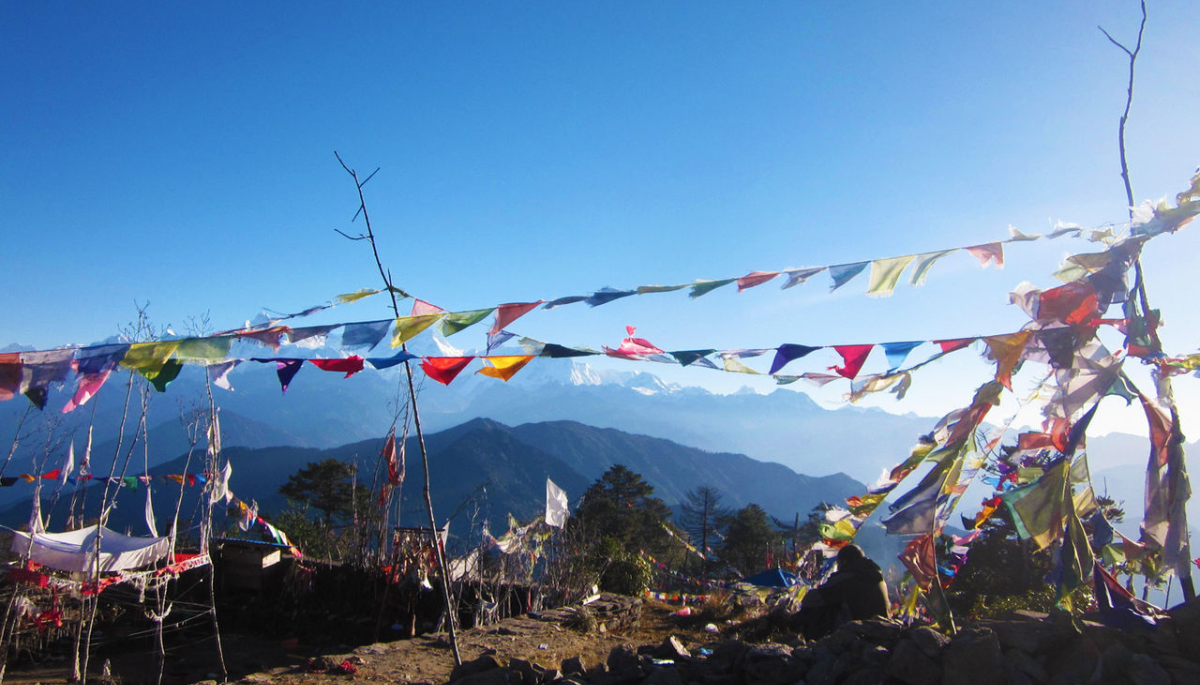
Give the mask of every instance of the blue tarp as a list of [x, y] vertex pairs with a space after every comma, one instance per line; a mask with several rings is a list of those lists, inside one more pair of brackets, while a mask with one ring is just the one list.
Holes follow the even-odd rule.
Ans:
[[770, 569], [740, 581], [762, 587], [791, 587], [800, 583], [800, 579], [796, 575], [781, 569]]

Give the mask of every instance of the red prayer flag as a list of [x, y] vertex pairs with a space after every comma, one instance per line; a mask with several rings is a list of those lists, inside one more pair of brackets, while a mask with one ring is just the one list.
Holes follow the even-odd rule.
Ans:
[[778, 276], [778, 271], [769, 272], [755, 271], [737, 279], [738, 293], [746, 289], [760, 285]]
[[523, 303], [515, 303], [501, 304], [496, 308], [495, 321], [492, 328], [489, 332], [490, 336], [498, 333], [514, 321], [538, 306], [542, 304], [545, 300], [539, 300], [535, 302]]
[[426, 374], [432, 379], [444, 385], [449, 385], [459, 374], [475, 357], [469, 356], [465, 357], [431, 357], [423, 359], [421, 365]]
[[933, 342], [939, 346], [943, 353], [949, 353], [963, 348], [969, 345], [977, 339], [975, 338], [962, 338], [958, 339], [937, 340]]
[[1089, 322], [1098, 311], [1099, 307], [1095, 288], [1088, 283], [1080, 281], [1066, 284], [1040, 293], [1037, 316], [1039, 322], [1058, 320], [1069, 325]]
[[863, 345], [851, 345], [833, 346], [834, 350], [838, 352], [843, 358], [844, 366], [835, 366], [829, 368], [845, 378], [854, 379], [861, 369], [874, 345], [869, 343]]
[[347, 358], [327, 359], [309, 359], [310, 363], [325, 371], [338, 372], [343, 372], [347, 378], [364, 369], [364, 362], [363, 357], [356, 355]]

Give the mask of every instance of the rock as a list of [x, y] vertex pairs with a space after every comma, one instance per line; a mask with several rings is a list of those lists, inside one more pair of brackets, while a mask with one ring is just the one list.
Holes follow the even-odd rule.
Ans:
[[561, 672], [565, 675], [579, 675], [584, 674], [587, 669], [582, 656], [574, 656], [562, 660], [560, 668]]
[[849, 673], [857, 672], [862, 666], [861, 661], [853, 654], [845, 653], [835, 658], [831, 656], [827, 658], [818, 660], [805, 676], [805, 682], [809, 685], [834, 685]]
[[926, 656], [930, 658], [935, 658], [939, 657], [941, 652], [950, 642], [950, 638], [928, 626], [922, 626], [910, 631], [908, 636], [922, 652]]
[[855, 669], [839, 682], [839, 685], [877, 685], [886, 681], [886, 673], [879, 667], [875, 665], [867, 665], [863, 667]]
[[846, 623], [844, 627], [858, 636], [873, 643], [887, 647], [892, 646], [899, 638], [904, 628], [900, 623], [891, 619], [873, 619], [869, 620], [857, 620]]
[[866, 663], [878, 666], [881, 668], [887, 663], [891, 656], [889, 648], [879, 645], [868, 645], [864, 646], [860, 654], [860, 658]]
[[1003, 668], [1004, 682], [1008, 685], [1034, 685], [1034, 681], [1023, 671], [1012, 663], [1005, 662]]
[[607, 659], [608, 671], [612, 681], [617, 682], [639, 680], [645, 675], [636, 652], [628, 646], [619, 646], [612, 649]]
[[1038, 653], [1044, 650], [1053, 649], [1075, 637], [1077, 633], [1068, 623], [1045, 621], [1017, 620], [1015, 621], [979, 621], [978, 625], [991, 629], [997, 636], [1003, 649], [1019, 649], [1030, 654]]
[[541, 672], [541, 685], [549, 685], [550, 683], [554, 683], [562, 678], [562, 674], [558, 669], [546, 668]]
[[1085, 637], [1073, 640], [1049, 650], [1043, 650], [1051, 673], [1051, 682], [1096, 682], [1102, 673], [1102, 663], [1101, 654], [1093, 642]]
[[941, 678], [941, 670], [935, 661], [925, 653], [915, 640], [907, 639], [902, 639], [896, 645], [884, 670], [887, 675], [908, 685], [926, 685], [939, 682]]
[[468, 675], [500, 668], [500, 663], [491, 655], [483, 655], [473, 660], [464, 662], [453, 669], [449, 679], [451, 682], [456, 681]]
[[642, 681], [643, 685], [683, 685], [683, 680], [678, 670], [672, 667], [662, 667], [652, 669], [647, 677]]
[[1156, 658], [1160, 665], [1168, 672], [1175, 683], [1200, 683], [1200, 664], [1181, 656], [1163, 655]]
[[508, 668], [497, 668], [488, 670], [474, 672], [456, 680], [452, 678], [450, 682], [456, 685], [512, 685], [522, 680], [520, 674]]
[[1002, 666], [1003, 662], [999, 639], [992, 630], [985, 628], [973, 628], [959, 633], [944, 650], [942, 681], [943, 685], [1003, 685], [1004, 680]]
[[386, 653], [389, 649], [389, 646], [385, 643], [377, 643], [358, 647], [353, 650], [353, 654], [364, 655], [378, 655]]
[[769, 644], [753, 646], [745, 655], [742, 669], [748, 684], [789, 684], [795, 682], [799, 677], [794, 668], [795, 663], [791, 657], [791, 650], [782, 644]]
[[1149, 655], [1141, 654], [1133, 654], [1126, 672], [1130, 682], [1136, 685], [1170, 685], [1172, 681], [1171, 677], [1163, 667]]
[[540, 685], [543, 680], [545, 669], [538, 665], [521, 658], [511, 658], [507, 667], [521, 675], [521, 682], [525, 685]]
[[1031, 656], [1027, 653], [1018, 649], [1010, 649], [1004, 653], [1005, 663], [1011, 665], [1022, 672], [1033, 682], [1039, 684], [1047, 682], [1050, 676], [1046, 669]]
[[740, 667], [745, 656], [750, 649], [749, 645], [739, 640], [732, 640], [720, 644], [714, 648], [713, 653], [709, 660], [718, 668], [728, 671], [734, 670]]
[[691, 654], [676, 636], [672, 635], [664, 639], [663, 643], [655, 650], [654, 655], [659, 658], [680, 661], [692, 658]]

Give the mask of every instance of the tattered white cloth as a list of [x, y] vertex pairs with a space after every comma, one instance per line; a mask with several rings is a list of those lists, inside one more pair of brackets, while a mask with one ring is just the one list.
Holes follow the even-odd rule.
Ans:
[[30, 533], [16, 532], [10, 549], [15, 553], [28, 556], [31, 560], [45, 566], [63, 571], [84, 573], [93, 571], [97, 568], [96, 551], [96, 539], [98, 532], [100, 539], [98, 568], [100, 572], [115, 572], [149, 565], [165, 557], [170, 552], [170, 540], [165, 537], [131, 537], [97, 525], [62, 533]]

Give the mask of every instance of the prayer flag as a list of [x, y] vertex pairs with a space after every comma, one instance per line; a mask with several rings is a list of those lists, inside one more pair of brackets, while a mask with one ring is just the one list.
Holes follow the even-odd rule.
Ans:
[[832, 280], [830, 291], [831, 293], [844, 285], [864, 271], [870, 262], [866, 261], [853, 263], [836, 265], [832, 265], [827, 268]]
[[353, 355], [347, 358], [333, 359], [310, 359], [309, 362], [321, 369], [325, 371], [345, 373], [345, 379], [350, 377], [364, 368], [364, 360], [361, 356]]
[[217, 386], [229, 391], [234, 391], [228, 379], [228, 376], [231, 370], [244, 361], [239, 359], [235, 359], [208, 366], [208, 371], [212, 379], [212, 383]]
[[871, 269], [870, 278], [867, 295], [877, 297], [887, 297], [891, 296], [905, 268], [916, 259], [916, 255], [905, 256], [876, 260], [871, 262]]
[[400, 347], [443, 317], [442, 313], [433, 313], [415, 316], [401, 317], [395, 318], [395, 326], [392, 337], [391, 348]]
[[593, 350], [567, 347], [555, 344], [549, 343], [544, 345], [538, 354], [545, 357], [552, 358], [564, 358], [586, 356], [593, 356], [600, 353]]
[[501, 304], [496, 308], [495, 321], [489, 333], [494, 334], [498, 333], [519, 318], [544, 302], [542, 299], [535, 302]]
[[1029, 330], [1011, 334], [986, 337], [982, 339], [987, 347], [987, 358], [997, 363], [995, 379], [1011, 391], [1012, 390], [1011, 377], [1016, 366], [1022, 358], [1032, 334]]
[[341, 325], [337, 324], [335, 325], [328, 325], [314, 326], [299, 328], [292, 328], [288, 333], [288, 337], [292, 344], [307, 349], [316, 349], [326, 345], [328, 334]]
[[724, 367], [725, 371], [730, 372], [760, 375], [757, 371], [747, 366], [734, 357], [724, 357]]
[[639, 286], [636, 290], [637, 294], [642, 295], [642, 294], [661, 293], [676, 291], [690, 286], [692, 284], [681, 284], [679, 285], [664, 286], [658, 285], [653, 285]]
[[440, 325], [442, 334], [447, 337], [477, 323], [493, 312], [496, 308], [486, 308], [484, 309], [448, 313], [442, 321]]
[[233, 340], [233, 336], [212, 336], [214, 337], [190, 338], [180, 340], [174, 357], [183, 363], [207, 365], [223, 360], [229, 355]]
[[501, 356], [483, 357], [485, 364], [490, 364], [479, 369], [477, 373], [502, 380], [506, 382], [534, 358], [534, 355], [524, 355], [522, 356]]
[[786, 343], [779, 346], [769, 371], [769, 374], [774, 375], [790, 362], [803, 357], [821, 348], [820, 346], [813, 346], [797, 344], [788, 344]]
[[369, 350], [375, 347], [387, 333], [392, 323], [392, 319], [385, 319], [376, 321], [346, 324], [342, 332], [342, 348], [350, 350]]
[[844, 365], [829, 367], [842, 377], [853, 379], [861, 369], [874, 345], [869, 343], [864, 345], [851, 345], [833, 346], [834, 350], [843, 358]]
[[22, 365], [19, 353], [0, 353], [0, 401], [12, 399], [19, 391], [22, 374]]
[[445, 313], [444, 309], [423, 300], [414, 298], [414, 301], [410, 316], [419, 316], [431, 314], [438, 314]]
[[924, 285], [930, 268], [939, 260], [945, 256], [956, 250], [947, 250], [925, 253], [917, 255], [910, 282], [913, 287]]
[[430, 357], [423, 359], [421, 365], [428, 377], [444, 385], [449, 385], [459, 374], [475, 357], [470, 355], [463, 357]]
[[815, 275], [825, 270], [826, 266], [795, 269], [788, 269], [781, 272], [787, 276], [787, 280], [781, 287], [781, 289], [787, 289], [802, 284]]
[[589, 306], [594, 307], [619, 299], [637, 294], [635, 290], [619, 290], [609, 287], [604, 287], [591, 295], [585, 301]]
[[737, 279], [729, 278], [731, 279], [707, 280], [697, 280], [691, 286], [690, 298], [694, 299], [704, 295], [716, 289], [734, 282]]
[[564, 527], [569, 511], [567, 494], [547, 477], [546, 484], [546, 501], [545, 520], [548, 525], [558, 528]]
[[755, 271], [737, 279], [738, 288], [738, 292], [742, 292], [743, 290], [757, 286], [767, 282], [778, 276], [780, 272], [774, 271], [769, 272], [759, 271]]
[[979, 260], [982, 267], [986, 267], [990, 264], [995, 264], [997, 269], [1003, 268], [1004, 264], [1004, 260], [1003, 243], [998, 242], [991, 243], [973, 246], [965, 248], [968, 252]]
[[682, 366], [688, 366], [716, 352], [716, 349], [708, 349], [704, 350], [675, 351], [668, 353]]
[[515, 334], [503, 330], [495, 334], [489, 333], [487, 336], [486, 352], [489, 354], [496, 349], [515, 336]]
[[290, 328], [286, 326], [273, 326], [264, 329], [236, 331], [232, 334], [238, 338], [249, 339], [269, 347], [274, 350], [278, 350], [281, 345], [282, 338], [290, 332]]
[[338, 295], [334, 298], [338, 304], [350, 303], [378, 293], [380, 291], [376, 289], [365, 288], [351, 293]]
[[943, 354], [947, 354], [964, 348], [968, 346], [977, 339], [973, 338], [948, 339], [931, 341], [941, 348]]
[[881, 346], [884, 350], [889, 367], [889, 371], [893, 371], [899, 368], [912, 350], [921, 345], [925, 341], [906, 341], [902, 342], [894, 342], [882, 343]]
[[565, 296], [553, 300], [546, 303], [543, 308], [548, 310], [562, 305], [585, 301], [589, 296]]

